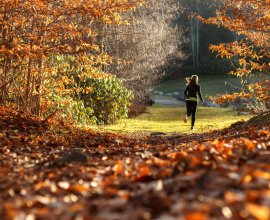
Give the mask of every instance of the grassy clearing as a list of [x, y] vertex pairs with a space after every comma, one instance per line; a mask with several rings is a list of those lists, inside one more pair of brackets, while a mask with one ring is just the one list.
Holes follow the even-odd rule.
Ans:
[[[219, 76], [221, 75], [216, 75], [218, 76], [199, 76], [199, 84], [200, 84], [202, 88], [202, 92], [204, 96], [215, 96], [221, 94], [225, 94], [227, 91], [225, 84], [225, 82], [227, 82], [235, 86], [239, 86], [240, 84], [240, 79], [233, 76], [225, 75]], [[167, 81], [157, 86], [155, 90], [157, 91], [161, 91], [165, 93], [169, 93], [178, 92], [180, 88], [181, 89], [184, 90], [186, 86], [186, 82], [184, 77], [182, 77], [184, 78]]]
[[[126, 119], [120, 120], [117, 124], [93, 128], [104, 131], [116, 132], [120, 133], [143, 132], [183, 132], [190, 133], [190, 121], [185, 124], [182, 119], [185, 113], [185, 106], [169, 105], [155, 105], [148, 108], [148, 111], [138, 117], [130, 119]], [[195, 125], [195, 132], [197, 133], [209, 131], [217, 129], [221, 129], [230, 125], [238, 121], [245, 120], [249, 118], [248, 116], [236, 116], [234, 110], [227, 108], [219, 108], [205, 107], [199, 106], [198, 108], [196, 124]]]

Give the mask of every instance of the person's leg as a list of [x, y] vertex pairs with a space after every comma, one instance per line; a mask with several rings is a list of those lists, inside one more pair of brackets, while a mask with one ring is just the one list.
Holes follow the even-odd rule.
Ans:
[[186, 111], [187, 109], [186, 114], [188, 117], [192, 115], [192, 101], [186, 101]]
[[191, 102], [187, 100], [186, 103], [186, 114], [183, 120], [184, 120], [185, 124], [186, 123], [188, 118], [192, 113], [192, 103]]
[[193, 129], [195, 122], [196, 116], [197, 102], [194, 101], [192, 104], [192, 109], [191, 107], [192, 111], [191, 115], [192, 114], [191, 126], [191, 129]]

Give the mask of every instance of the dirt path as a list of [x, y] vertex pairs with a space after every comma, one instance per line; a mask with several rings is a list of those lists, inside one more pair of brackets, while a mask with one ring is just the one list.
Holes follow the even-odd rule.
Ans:
[[185, 102], [184, 101], [180, 101], [176, 99], [169, 99], [157, 97], [157, 98], [154, 99], [154, 100], [156, 104], [171, 105], [175, 105], [184, 106], [185, 104]]
[[155, 104], [172, 105], [176, 105], [183, 106], [185, 105], [185, 102], [184, 101], [180, 101], [175, 98], [168, 96], [156, 96], [152, 99], [154, 99]]

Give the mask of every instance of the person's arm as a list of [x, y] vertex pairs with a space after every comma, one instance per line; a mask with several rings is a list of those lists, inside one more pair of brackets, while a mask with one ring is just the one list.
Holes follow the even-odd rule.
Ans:
[[184, 92], [184, 95], [187, 99], [188, 95], [187, 93], [188, 91], [188, 86], [187, 86]]
[[201, 101], [202, 103], [203, 101], [203, 99], [201, 93], [201, 89], [199, 85], [199, 89], [198, 94]]

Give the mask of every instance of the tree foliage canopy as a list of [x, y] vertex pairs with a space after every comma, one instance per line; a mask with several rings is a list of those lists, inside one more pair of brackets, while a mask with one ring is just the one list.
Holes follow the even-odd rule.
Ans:
[[[270, 69], [270, 11], [270, 1], [266, 0], [249, 0], [245, 1], [237, 0], [232, 1], [230, 0], [221, 0], [222, 4], [216, 12], [216, 16], [206, 19], [199, 17], [204, 23], [213, 24], [227, 28], [235, 32], [238, 36], [238, 40], [234, 42], [224, 43], [217, 45], [210, 45], [210, 49], [214, 52], [218, 52], [219, 56], [234, 60], [238, 62], [238, 65], [236, 69], [230, 73], [240, 77], [247, 76], [251, 76], [259, 72], [268, 73]], [[265, 102], [270, 100], [269, 91], [269, 80], [265, 79], [263, 82], [249, 85], [244, 92], [235, 94], [229, 97], [233, 99], [237, 97], [247, 97], [256, 99]], [[228, 96], [217, 100], [217, 102], [227, 100]]]
[[63, 77], [56, 77], [59, 67], [55, 67], [51, 61], [51, 56], [64, 55], [74, 56], [79, 64], [82, 72], [93, 73], [100, 65], [110, 63], [111, 59], [107, 54], [103, 53], [96, 39], [96, 29], [99, 24], [108, 25], [112, 25], [127, 24], [126, 20], [122, 18], [121, 13], [134, 9], [139, 5], [143, 4], [144, 0], [130, 0], [106, 1], [100, 0], [92, 1], [70, 0], [30, 0], [26, 1], [10, 0], [0, 1], [0, 75], [1, 79], [0, 88], [0, 101], [2, 104], [13, 103], [36, 114], [40, 114], [40, 110], [41, 102], [45, 101], [44, 97], [53, 91], [47, 89], [46, 83], [52, 76], [58, 86], [58, 91], [66, 89], [66, 83]]

